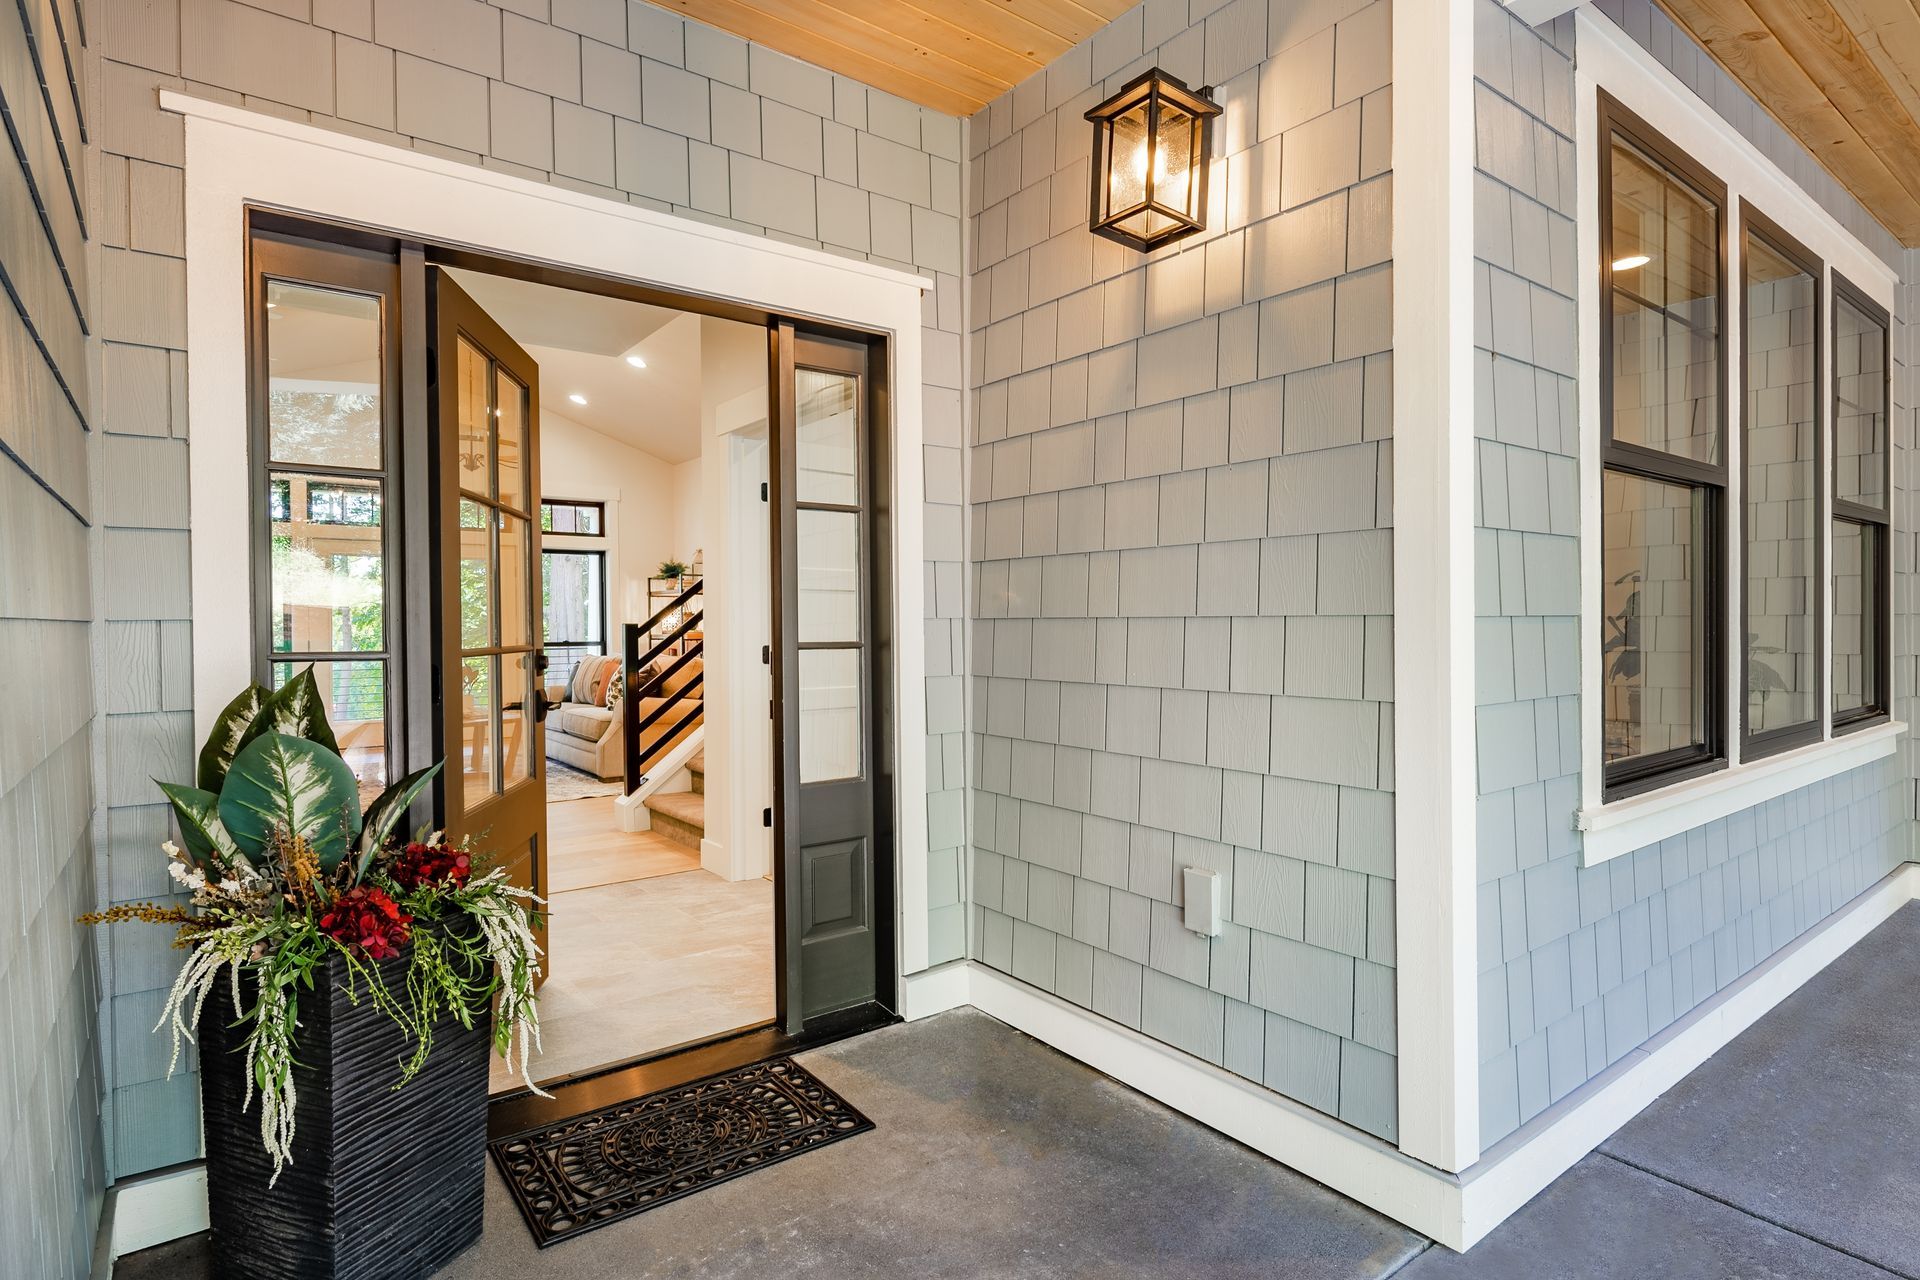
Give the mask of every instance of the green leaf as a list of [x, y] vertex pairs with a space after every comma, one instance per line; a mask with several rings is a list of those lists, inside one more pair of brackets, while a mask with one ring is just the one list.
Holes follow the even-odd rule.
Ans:
[[357, 783], [339, 754], [314, 741], [272, 731], [254, 739], [235, 758], [219, 800], [219, 813], [229, 832], [242, 847], [265, 847], [277, 826], [309, 841], [324, 870], [330, 872], [341, 861], [361, 827]]
[[243, 747], [265, 733], [277, 733], [314, 742], [337, 756], [339, 748], [327, 717], [325, 701], [309, 663], [280, 688], [267, 695], [243, 742]]
[[355, 874], [356, 883], [373, 856], [386, 841], [413, 801], [441, 769], [444, 762], [437, 762], [402, 779], [388, 787], [366, 810], [359, 842], [359, 859]]
[[211, 869], [216, 858], [232, 860], [246, 857], [230, 834], [220, 815], [219, 808], [220, 797], [207, 790], [154, 780], [173, 806], [187, 851], [202, 869]]
[[250, 684], [223, 709], [200, 752], [198, 764], [198, 785], [201, 790], [216, 793], [220, 790], [233, 759], [251, 735], [250, 731], [269, 695], [268, 690], [257, 684]]

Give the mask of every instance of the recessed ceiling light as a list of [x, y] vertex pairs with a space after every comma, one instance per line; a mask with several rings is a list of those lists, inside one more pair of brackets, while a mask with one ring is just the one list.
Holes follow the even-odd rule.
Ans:
[[1636, 254], [1616, 259], [1612, 264], [1612, 269], [1617, 272], [1628, 271], [1647, 265], [1651, 260], [1650, 255]]
[[631, 366], [637, 369], [643, 369], [647, 368], [647, 363], [644, 358], [636, 354], [626, 356], [626, 362]]
[[588, 402], [585, 396], [576, 392], [569, 395], [568, 399], [576, 405], [585, 406]]

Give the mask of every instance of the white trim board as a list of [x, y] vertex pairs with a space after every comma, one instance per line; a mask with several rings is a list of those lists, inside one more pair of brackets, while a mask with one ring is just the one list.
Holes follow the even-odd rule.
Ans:
[[[1920, 893], [1920, 865], [1908, 862], [1755, 969], [1492, 1148], [1463, 1174], [1448, 1173], [1266, 1088], [971, 960], [916, 974], [905, 987], [905, 1014], [910, 1020], [969, 1005], [1455, 1250], [1469, 1249], [1671, 1087]], [[1403, 1073], [1416, 1065], [1403, 1057]]]
[[1400, 1072], [1397, 1089], [1401, 1143], [1410, 1154], [1445, 1169], [1462, 1169], [1479, 1157], [1478, 1000], [1476, 937], [1475, 557], [1474, 322], [1474, 33], [1476, 0], [1426, 0], [1395, 8], [1392, 37], [1394, 407], [1393, 566], [1395, 632], [1421, 641], [1393, 645], [1394, 816], [1396, 865], [1397, 1042], [1401, 1061], [1421, 1063], [1421, 1072]]
[[[232, 498], [248, 491], [244, 293], [247, 206], [265, 206], [642, 282], [687, 295], [731, 300], [778, 314], [817, 319], [888, 335], [893, 395], [895, 544], [892, 590], [897, 637], [921, 634], [925, 592], [921, 394], [922, 294], [932, 282], [898, 270], [764, 238], [165, 90], [160, 106], [186, 116], [185, 177], [190, 454], [193, 685], [196, 738], [206, 735], [223, 702], [250, 679], [252, 636], [247, 505]], [[927, 967], [928, 927], [924, 645], [901, 642], [895, 660], [895, 814], [899, 931], [897, 975]]]
[[209, 1229], [207, 1174], [204, 1164], [198, 1163], [115, 1184], [108, 1189], [112, 1199], [109, 1253], [113, 1259]]

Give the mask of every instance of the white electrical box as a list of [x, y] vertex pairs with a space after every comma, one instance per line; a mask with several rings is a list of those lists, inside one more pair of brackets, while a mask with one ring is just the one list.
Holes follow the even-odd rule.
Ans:
[[1183, 868], [1184, 924], [1189, 931], [1208, 936], [1219, 936], [1223, 931], [1222, 884], [1219, 874], [1212, 870], [1194, 867]]

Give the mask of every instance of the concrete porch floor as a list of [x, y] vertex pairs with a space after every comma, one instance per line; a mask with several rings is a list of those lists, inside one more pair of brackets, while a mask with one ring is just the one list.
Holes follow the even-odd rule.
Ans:
[[[807, 1053], [801, 1060], [878, 1123], [875, 1130], [539, 1252], [491, 1171], [485, 1236], [442, 1274], [450, 1280], [511, 1275], [589, 1280], [662, 1276], [983, 1276], [1438, 1277], [1920, 1277], [1920, 904], [1907, 907], [1668, 1094], [1468, 1254], [1457, 1256], [976, 1012], [961, 1010]], [[121, 1259], [120, 1280], [196, 1280], [207, 1273], [201, 1237]]]

